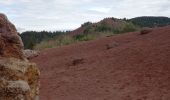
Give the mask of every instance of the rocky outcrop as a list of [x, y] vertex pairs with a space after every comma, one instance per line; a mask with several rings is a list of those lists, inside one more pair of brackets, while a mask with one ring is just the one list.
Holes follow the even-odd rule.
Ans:
[[26, 58], [23, 52], [23, 44], [21, 39], [18, 34], [14, 25], [8, 21], [7, 17], [3, 14], [0, 14], [0, 100], [38, 100], [39, 90], [39, 77], [40, 73], [36, 66], [36, 64], [32, 63], [29, 62]]
[[31, 59], [38, 56], [39, 55], [39, 51], [32, 50], [26, 49], [28, 50], [24, 50], [24, 55], [25, 55], [27, 59]]
[[9, 58], [12, 57], [20, 59], [24, 59], [24, 56], [22, 51], [23, 49], [23, 44], [21, 39], [18, 34], [14, 25], [8, 21], [7, 17], [3, 14], [0, 14], [0, 55], [1, 57], [5, 57]]

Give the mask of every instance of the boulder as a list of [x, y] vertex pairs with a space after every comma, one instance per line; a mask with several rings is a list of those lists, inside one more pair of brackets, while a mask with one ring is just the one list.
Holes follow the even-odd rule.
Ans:
[[7, 18], [4, 14], [0, 14], [0, 100], [38, 100], [39, 98], [39, 77], [40, 73], [38, 68], [37, 68], [36, 64], [32, 63], [29, 62], [23, 52], [23, 44], [21, 39], [18, 34], [14, 25], [9, 22]]
[[31, 59], [38, 56], [39, 55], [39, 51], [34, 50], [30, 50], [28, 49], [23, 51], [25, 56], [26, 56], [27, 59]]
[[3, 14], [0, 14], [0, 57], [5, 57], [9, 58], [12, 57], [20, 59], [24, 59], [23, 48], [23, 46], [24, 48], [23, 43], [21, 39], [17, 32], [15, 27], [12, 23], [8, 21], [7, 17]]

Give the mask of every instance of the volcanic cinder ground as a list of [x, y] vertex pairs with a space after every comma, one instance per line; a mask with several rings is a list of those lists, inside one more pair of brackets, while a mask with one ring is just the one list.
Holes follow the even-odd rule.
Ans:
[[138, 32], [122, 34], [114, 36], [99, 39], [91, 41], [78, 43], [67, 46], [62, 47], [43, 50], [40, 55], [32, 60], [32, 62], [36, 62], [40, 68], [41, 72], [41, 79], [40, 100], [170, 100], [170, 26], [160, 28], [156, 28], [150, 33], [142, 35]]

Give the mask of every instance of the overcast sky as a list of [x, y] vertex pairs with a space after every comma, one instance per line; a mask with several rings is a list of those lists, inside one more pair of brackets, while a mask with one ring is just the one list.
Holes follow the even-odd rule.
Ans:
[[34, 30], [40, 31], [41, 30], [53, 31], [56, 30], [67, 30], [74, 29], [78, 27], [83, 23], [88, 21], [95, 22], [100, 20], [106, 17], [113, 17], [122, 18], [127, 17], [125, 18], [130, 18], [138, 16], [165, 16], [170, 17], [170, 0], [0, 0], [0, 12], [4, 13], [9, 17], [10, 21], [14, 23], [19, 31]]

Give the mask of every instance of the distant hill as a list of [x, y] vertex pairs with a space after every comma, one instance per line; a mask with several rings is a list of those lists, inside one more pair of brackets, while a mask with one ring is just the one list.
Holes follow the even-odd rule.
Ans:
[[73, 35], [74, 37], [74, 35], [87, 34], [103, 33], [109, 32], [112, 33], [121, 33], [126, 32], [135, 31], [137, 27], [132, 23], [128, 21], [120, 19], [114, 18], [106, 18], [100, 21], [101, 22], [93, 23], [91, 22], [87, 22], [81, 25], [82, 26], [68, 33], [69, 35]]
[[82, 26], [70, 32], [69, 33], [69, 34], [75, 36], [73, 35], [83, 34], [87, 34], [104, 33], [108, 32], [113, 33], [121, 33], [134, 31], [140, 27], [140, 28], [145, 27], [158, 27], [163, 26], [170, 25], [170, 18], [166, 17], [147, 16], [142, 16], [144, 17], [137, 17], [130, 19], [122, 19], [112, 18], [114, 17], [110, 18], [106, 18], [97, 23], [87, 22], [81, 25]]
[[163, 26], [170, 25], [170, 18], [166, 17], [162, 17], [150, 16], [145, 16], [141, 17], [138, 17], [130, 19], [129, 21], [133, 22], [132, 23], [141, 27], [158, 27]]

